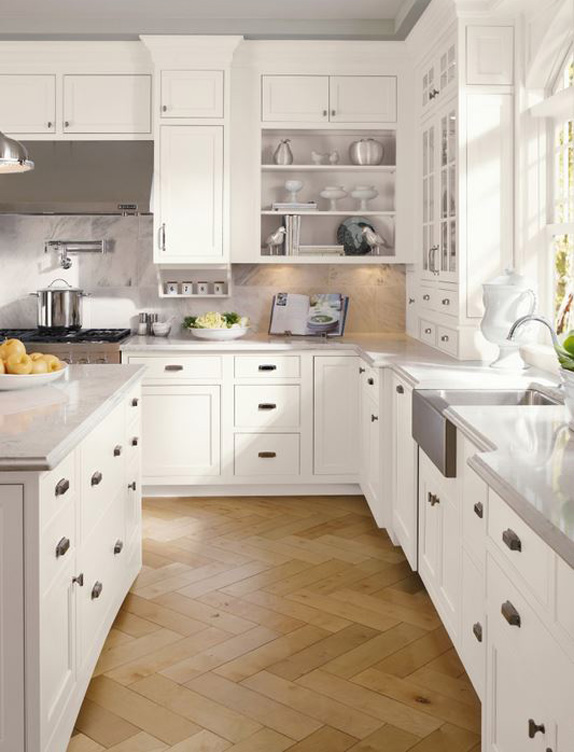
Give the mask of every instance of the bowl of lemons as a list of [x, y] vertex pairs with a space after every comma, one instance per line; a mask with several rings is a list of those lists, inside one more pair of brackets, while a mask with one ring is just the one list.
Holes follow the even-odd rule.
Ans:
[[27, 389], [45, 385], [62, 377], [68, 366], [53, 355], [36, 352], [28, 353], [24, 344], [19, 339], [8, 339], [0, 344], [0, 391]]

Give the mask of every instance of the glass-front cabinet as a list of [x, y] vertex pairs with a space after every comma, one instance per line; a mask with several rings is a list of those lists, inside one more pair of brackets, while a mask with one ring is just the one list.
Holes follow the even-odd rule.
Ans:
[[443, 281], [456, 281], [458, 269], [457, 221], [458, 217], [457, 144], [457, 99], [452, 100], [431, 119], [422, 130], [422, 277], [429, 279], [437, 279]]

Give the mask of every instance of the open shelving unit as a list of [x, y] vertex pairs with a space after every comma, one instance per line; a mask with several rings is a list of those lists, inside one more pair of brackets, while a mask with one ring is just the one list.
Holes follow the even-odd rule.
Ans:
[[[295, 128], [291, 129], [261, 128], [261, 160], [260, 169], [261, 191], [260, 224], [261, 228], [260, 263], [290, 264], [300, 263], [307, 264], [375, 264], [388, 263], [395, 260], [395, 215], [396, 131], [388, 128], [377, 128], [375, 124], [371, 130], [355, 129]], [[374, 230], [386, 240], [390, 248], [380, 248], [380, 254], [354, 255], [338, 255], [337, 231], [344, 219], [357, 216], [368, 219]], [[264, 240], [282, 225], [284, 217], [292, 214], [301, 216], [301, 252], [291, 255], [270, 255]], [[350, 162], [349, 147], [357, 139], [372, 137], [384, 145], [383, 163], [377, 165], [357, 165]], [[287, 200], [285, 180], [300, 179], [304, 185], [296, 197], [300, 202], [317, 201], [317, 209], [294, 211], [272, 209], [272, 204]], [[361, 211], [358, 201], [350, 196], [351, 191], [358, 185], [373, 186], [379, 194], [368, 203], [368, 210]], [[289, 165], [276, 165], [273, 160], [273, 154], [281, 139], [289, 139], [294, 161]], [[349, 194], [338, 202], [336, 211], [330, 210], [328, 201], [319, 195], [326, 186], [342, 186]], [[338, 152], [338, 162], [319, 164], [312, 162], [312, 152], [326, 155]], [[329, 248], [328, 252], [320, 253], [322, 248]]]

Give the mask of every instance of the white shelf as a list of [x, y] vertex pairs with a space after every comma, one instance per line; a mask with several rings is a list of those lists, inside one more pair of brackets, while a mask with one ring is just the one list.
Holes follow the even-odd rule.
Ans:
[[262, 216], [282, 216], [286, 215], [313, 216], [338, 216], [347, 217], [360, 215], [366, 217], [375, 217], [379, 216], [394, 217], [396, 213], [395, 211], [362, 211], [358, 208], [345, 211], [311, 210], [287, 211], [261, 210]]
[[353, 165], [339, 164], [333, 165], [329, 164], [319, 165], [312, 164], [302, 165], [285, 165], [265, 164], [261, 166], [262, 171], [295, 172], [299, 171], [312, 172], [316, 171], [319, 172], [358, 172], [385, 172], [394, 173], [397, 167], [393, 165]]

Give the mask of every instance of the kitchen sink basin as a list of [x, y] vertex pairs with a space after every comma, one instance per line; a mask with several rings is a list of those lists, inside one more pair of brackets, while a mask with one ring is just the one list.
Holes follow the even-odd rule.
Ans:
[[413, 395], [413, 424], [412, 428], [413, 438], [445, 477], [456, 477], [456, 428], [443, 413], [449, 406], [492, 406], [496, 407], [513, 406], [555, 406], [561, 403], [536, 388], [525, 389], [481, 390], [448, 389], [444, 390], [414, 390]]

